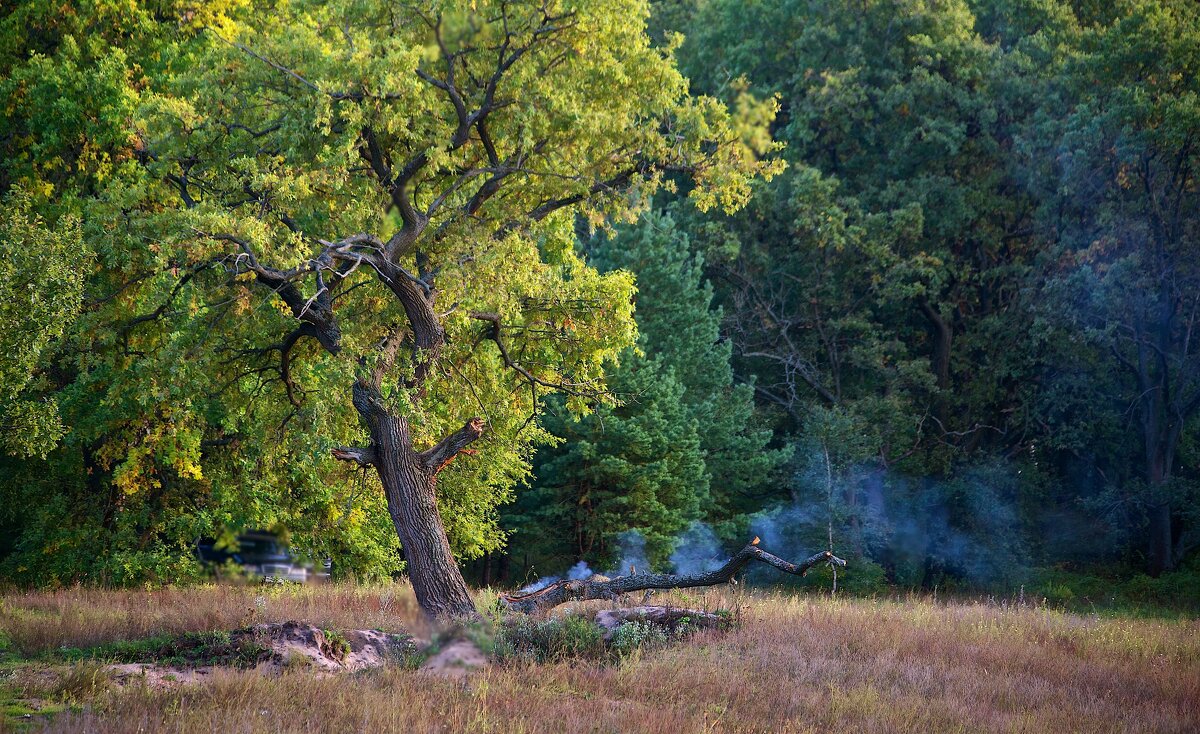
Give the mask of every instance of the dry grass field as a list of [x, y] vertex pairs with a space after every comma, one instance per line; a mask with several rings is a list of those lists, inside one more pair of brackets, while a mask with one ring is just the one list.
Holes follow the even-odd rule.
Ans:
[[97, 662], [70, 662], [69, 649], [170, 633], [230, 629], [262, 621], [306, 620], [327, 628], [376, 628], [430, 635], [404, 586], [360, 587], [335, 585], [298, 588], [215, 587], [145, 591], [68, 590], [40, 593], [7, 592], [0, 597], [0, 642], [7, 650], [0, 668], [0, 730], [68, 732], [818, 732], [1200, 732], [1200, 622], [1086, 617], [1036, 607], [908, 600], [835, 599], [764, 592], [738, 596], [726, 589], [659, 599], [698, 608], [737, 608], [738, 627], [728, 632], [703, 632], [661, 649], [639, 650], [618, 662], [509, 663], [496, 665], [461, 681], [445, 680], [400, 667], [321, 678], [306, 669], [269, 677], [250, 670], [220, 671], [201, 684], [158, 687], [113, 684]]

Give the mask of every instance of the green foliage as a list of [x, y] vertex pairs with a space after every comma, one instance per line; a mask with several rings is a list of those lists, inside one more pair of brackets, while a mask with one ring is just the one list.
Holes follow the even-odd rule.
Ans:
[[[686, 67], [702, 80], [702, 88], [719, 91], [723, 75], [749, 77], [759, 93], [778, 93], [790, 114], [778, 131], [792, 164], [734, 224], [699, 224], [700, 242], [729, 273], [718, 282], [718, 295], [736, 320], [732, 327], [740, 368], [757, 375], [761, 392], [799, 424], [811, 404], [839, 405], [858, 415], [864, 430], [879, 431], [882, 457], [923, 458], [928, 471], [944, 471], [974, 423], [1004, 428], [990, 400], [1019, 380], [1021, 323], [997, 320], [994, 314], [1014, 307], [1017, 292], [1003, 286], [1021, 276], [1033, 243], [1029, 236], [1010, 236], [1027, 227], [1027, 197], [1006, 182], [1012, 168], [1010, 116], [1025, 114], [1029, 107], [1000, 50], [982, 39], [966, 3], [868, 2], [856, 13], [841, 12], [838, 2], [764, 3], [761, 16], [731, 3], [706, 3], [689, 29], [692, 39], [681, 51]], [[942, 443], [927, 439], [940, 434], [952, 436]]]
[[[820, 494], [837, 542], [882, 563], [892, 581], [928, 585], [975, 576], [965, 564], [998, 582], [1020, 570], [1031, 548], [1057, 556], [1138, 558], [1126, 542], [1154, 528], [1176, 560], [1193, 528], [1194, 462], [1182, 457], [1194, 443], [1197, 405], [1193, 331], [1196, 251], [1193, 169], [1196, 7], [1186, 2], [1130, 2], [1107, 7], [1039, 0], [865, 2], [848, 14], [841, 3], [801, 0], [777, 3], [663, 3], [656, 21], [662, 39], [682, 30], [681, 63], [700, 89], [729, 99], [777, 97], [784, 112], [773, 131], [786, 144], [787, 172], [759, 187], [749, 208], [731, 218], [678, 213], [676, 219], [706, 256], [717, 303], [724, 307], [736, 374], [754, 382], [759, 398], [777, 406], [797, 449], [792, 497], [771, 497], [809, 515]], [[882, 496], [864, 490], [863, 476], [884, 475]], [[1101, 515], [1113, 524], [1106, 543], [1092, 543]], [[1018, 458], [1008, 468], [986, 469], [993, 455]], [[979, 481], [980, 474], [1021, 476], [1020, 480]], [[813, 526], [800, 547], [820, 541]], [[1059, 543], [1065, 525], [1080, 536]], [[889, 525], [918, 529], [907, 538]], [[817, 480], [823, 466], [833, 492]], [[820, 457], [832, 445], [842, 457]], [[1161, 360], [1137, 353], [1156, 348]]]
[[[1064, 560], [1114, 563], [1164, 574], [1130, 581], [1128, 598], [1191, 592], [1166, 573], [1194, 545], [1200, 484], [1199, 200], [1195, 183], [1200, 123], [1200, 12], [1187, 0], [865, 0], [755, 0], [472, 2], [93, 0], [78, 3], [20, 0], [0, 8], [0, 575], [22, 583], [164, 583], [201, 577], [191, 553], [198, 539], [270, 527], [305, 558], [335, 557], [337, 573], [369, 579], [398, 573], [402, 556], [377, 477], [332, 460], [330, 448], [370, 441], [350, 398], [353, 383], [387, 361], [378, 347], [390, 333], [402, 341], [379, 402], [407, 423], [415, 449], [428, 448], [478, 414], [487, 435], [439, 472], [437, 506], [454, 552], [465, 561], [502, 552], [552, 571], [580, 559], [609, 564], [622, 533], [639, 531], [652, 564], [663, 565], [681, 531], [703, 520], [727, 543], [753, 527], [786, 525], [784, 553], [845, 546], [863, 572], [847, 586], [1013, 584], [1022, 566]], [[329, 245], [364, 232], [383, 244], [413, 225], [415, 212], [428, 219], [394, 264], [428, 286], [447, 338], [428, 374], [387, 277], [356, 257], [376, 245]], [[321, 298], [337, 321], [335, 349], [312, 337]], [[1075, 582], [1049, 580], [1046, 596], [1090, 598]], [[497, 51], [524, 48], [490, 85]], [[270, 270], [293, 275], [290, 302]], [[492, 101], [486, 120], [465, 118]]]
[[[1107, 477], [1105, 492], [1094, 498], [1125, 527], [1146, 526], [1143, 545], [1148, 571], [1155, 576], [1173, 567], [1184, 554], [1183, 527], [1193, 526], [1192, 510], [1200, 488], [1186, 452], [1200, 412], [1200, 355], [1191, 335], [1199, 324], [1195, 294], [1200, 291], [1200, 197], [1190, 179], [1200, 163], [1192, 138], [1200, 122], [1200, 60], [1195, 51], [1200, 34], [1200, 15], [1192, 3], [1148, 2], [1122, 5], [1105, 24], [1081, 31], [1075, 50], [1063, 61], [1061, 84], [1069, 92], [1068, 103], [1050, 106], [1055, 115], [1040, 120], [1028, 154], [1042, 157], [1051, 147], [1064, 153], [1051, 164], [1034, 165], [1042, 180], [1043, 218], [1058, 236], [1045, 255], [1049, 262], [1040, 285], [1044, 300], [1036, 311], [1048, 358], [1075, 368], [1055, 371], [1035, 399], [1038, 410], [1053, 419], [1056, 430], [1046, 432], [1046, 444], [1077, 452], [1095, 452], [1097, 468]], [[1112, 396], [1112, 400], [1095, 400], [1098, 393]]]
[[608, 653], [601, 628], [586, 618], [575, 615], [567, 615], [540, 620], [524, 615], [514, 615], [503, 620], [497, 628], [494, 654], [499, 660], [526, 663], [547, 663], [580, 660], [603, 660]]
[[[652, 649], [665, 646], [671, 640], [667, 633], [661, 626], [645, 621], [632, 620], [619, 625], [613, 632], [610, 642], [611, 648], [618, 657], [627, 657], [636, 651], [646, 649]], [[683, 630], [681, 625], [676, 631]]]
[[[888, 570], [879, 563], [868, 558], [864, 558], [843, 571], [839, 570], [837, 583], [838, 593], [864, 597], [891, 593], [895, 586], [888, 576]], [[819, 589], [829, 588], [831, 584], [829, 569], [825, 568], [819, 571], [820, 584]]]
[[713, 306], [714, 290], [703, 274], [704, 256], [693, 251], [689, 239], [669, 215], [649, 214], [634, 228], [623, 231], [591, 248], [595, 265], [603, 270], [623, 269], [635, 274], [639, 288], [635, 313], [639, 330], [639, 346], [645, 356], [663, 366], [683, 388], [681, 402], [697, 426], [711, 493], [703, 517], [723, 535], [737, 523], [737, 516], [779, 484], [781, 468], [791, 454], [788, 449], [769, 448], [774, 434], [760, 424], [760, 416], [754, 408], [754, 384], [736, 383], [730, 362], [733, 344], [719, 333], [724, 313]]
[[55, 397], [46, 393], [46, 379], [37, 373], [45, 354], [69, 327], [80, 307], [84, 274], [89, 254], [81, 241], [79, 222], [71, 217], [64, 218], [53, 228], [32, 211], [29, 194], [18, 189], [7, 196], [0, 207], [0, 355], [0, 449], [16, 455], [45, 455], [57, 442], [63, 431]]
[[623, 405], [599, 408], [595, 414], [575, 420], [552, 408], [544, 425], [563, 443], [539, 451], [536, 468], [537, 481], [507, 515], [514, 532], [514, 552], [534, 552], [535, 567], [567, 565], [581, 559], [606, 567], [615, 562], [621, 535], [635, 530], [644, 542], [648, 561], [660, 566], [675, 547], [675, 537], [693, 522], [704, 518], [726, 533], [738, 526], [739, 515], [752, 505], [748, 499], [771, 491], [789, 451], [768, 448], [772, 433], [756, 426], [752, 386], [734, 384], [730, 363], [730, 345], [719, 338], [720, 311], [711, 308], [712, 288], [702, 277], [702, 261], [690, 251], [689, 242], [669, 216], [650, 214], [638, 226], [594, 239], [586, 248], [594, 265], [603, 271], [630, 272], [637, 277], [636, 315], [639, 332], [638, 350], [629, 350], [609, 376], [610, 387]]
[[[689, 167], [695, 205], [733, 209], [747, 200], [750, 176], [778, 168], [757, 158], [772, 146], [728, 135], [729, 115], [716, 100], [690, 96], [670, 54], [648, 45], [645, 4], [635, 0], [594, 3], [300, 3], [90, 3], [59, 13], [51, 3], [27, 0], [0, 15], [1, 98], [10, 112], [1, 124], [0, 191], [19, 182], [48, 222], [80, 213], [82, 239], [96, 259], [84, 285], [87, 306], [53, 358], [53, 384], [45, 386], [70, 430], [47, 466], [4, 465], [4, 564], [10, 577], [50, 584], [86, 579], [117, 583], [181, 580], [195, 575], [186, 558], [194, 541], [258, 526], [286, 530], [302, 554], [335, 556], [339, 572], [368, 577], [399, 571], [399, 549], [377, 481], [332, 461], [331, 446], [367, 443], [349, 394], [383, 336], [408, 316], [368, 264], [328, 274], [342, 326], [336, 351], [290, 334], [303, 325], [304, 309], [289, 309], [249, 271], [245, 251], [213, 233], [239, 238], [268, 266], [310, 275], [320, 243], [366, 231], [388, 240], [405, 218], [388, 183], [363, 166], [365, 129], [388, 161], [421, 160], [408, 189], [429, 220], [425, 236], [397, 265], [436, 280], [447, 340], [436, 372], [419, 391], [406, 389], [422, 357], [408, 348], [383, 392], [389, 409], [406, 418], [416, 447], [431, 446], [476, 413], [486, 418], [488, 438], [438, 475], [438, 506], [454, 551], [468, 559], [502, 547], [496, 509], [528, 475], [532, 446], [548, 437], [536, 419], [542, 398], [481, 334], [480, 311], [500, 316], [505, 346], [537, 385], [575, 384], [567, 409], [585, 414], [604, 393], [603, 370], [635, 339], [628, 275], [596, 273], [573, 252], [572, 218], [633, 220], [642, 197], [678, 185], [662, 172]], [[461, 127], [454, 98], [422, 76], [444, 63], [472, 65], [457, 77], [469, 108], [498, 102], [484, 125]], [[474, 74], [501, 47], [527, 47], [508, 61], [491, 87]], [[322, 284], [298, 283], [299, 299], [315, 298]], [[485, 165], [497, 176], [483, 190]], [[501, 160], [521, 162], [501, 176]]]
[[1085, 569], [1058, 567], [1037, 568], [1031, 572], [1022, 589], [1026, 598], [1035, 602], [1043, 600], [1049, 605], [1082, 612], [1101, 612], [1140, 616], [1194, 615], [1200, 607], [1200, 555], [1193, 554], [1173, 571], [1154, 578], [1128, 566], [1116, 565], [1105, 568]]
[[323, 629], [322, 631], [325, 637], [325, 641], [332, 653], [331, 657], [337, 660], [343, 660], [351, 653], [351, 647], [349, 642], [342, 633], [336, 630], [328, 629]]
[[536, 508], [533, 522], [525, 525], [521, 535], [542, 539], [568, 534], [567, 553], [604, 563], [615, 563], [619, 536], [634, 529], [644, 538], [649, 559], [660, 564], [670, 552], [674, 536], [700, 515], [707, 499], [708, 484], [696, 421], [683, 408], [681, 386], [655, 362], [644, 362], [617, 370], [609, 379], [612, 389], [626, 401], [622, 407], [599, 409], [595, 414], [577, 422], [550, 414], [546, 416], [546, 428], [567, 439], [560, 450], [539, 453], [538, 483], [522, 502]]

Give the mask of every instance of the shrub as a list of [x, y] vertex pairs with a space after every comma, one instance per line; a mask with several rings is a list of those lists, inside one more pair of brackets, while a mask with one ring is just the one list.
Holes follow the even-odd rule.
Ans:
[[539, 621], [522, 615], [517, 615], [504, 620], [498, 628], [493, 653], [497, 659], [541, 663], [580, 659], [600, 660], [605, 658], [608, 652], [603, 637], [603, 630], [592, 622], [582, 617], [571, 615]]
[[[652, 649], [666, 645], [670, 639], [666, 631], [661, 626], [648, 622], [635, 620], [622, 624], [616, 628], [609, 643], [614, 653], [619, 657], [625, 657], [640, 649]], [[676, 635], [681, 637], [688, 633], [688, 625], [681, 620], [681, 624], [676, 628]]]
[[[857, 596], [868, 596], [873, 594], [886, 593], [890, 588], [887, 578], [887, 572], [882, 566], [875, 562], [866, 558], [854, 560], [849, 568], [838, 570], [838, 590]], [[821, 567], [821, 576], [823, 588], [828, 588], [830, 572], [826, 567]]]
[[351, 647], [348, 641], [342, 633], [336, 630], [328, 629], [322, 629], [328, 649], [322, 651], [328, 653], [335, 660], [343, 661], [351, 653]]

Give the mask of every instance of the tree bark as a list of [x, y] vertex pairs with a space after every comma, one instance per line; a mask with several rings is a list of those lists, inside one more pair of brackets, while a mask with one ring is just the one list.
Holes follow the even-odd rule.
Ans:
[[926, 298], [922, 297], [918, 301], [918, 305], [934, 329], [935, 335], [931, 357], [931, 361], [936, 380], [937, 387], [943, 389], [948, 388], [950, 381], [950, 362], [953, 338], [953, 331], [951, 326], [936, 308]]
[[720, 568], [712, 572], [686, 575], [646, 573], [609, 579], [598, 577], [591, 580], [567, 580], [557, 582], [535, 592], [506, 594], [500, 596], [501, 603], [509, 610], [531, 613], [549, 609], [567, 602], [600, 599], [615, 600], [620, 594], [649, 589], [669, 589], [711, 586], [729, 582], [735, 574], [752, 561], [759, 561], [790, 574], [803, 576], [813, 567], [821, 563], [831, 563], [844, 567], [846, 562], [827, 551], [819, 552], [799, 564], [793, 564], [758, 548], [759, 539], [755, 538]]
[[1169, 434], [1165, 439], [1161, 434], [1159, 409], [1161, 401], [1156, 400], [1153, 409], [1143, 420], [1148, 468], [1148, 478], [1154, 503], [1148, 508], [1147, 549], [1147, 573], [1155, 578], [1174, 568], [1174, 542], [1170, 502], [1161, 495], [1170, 478], [1170, 472], [1173, 456], [1169, 442]]
[[[361, 380], [355, 383], [353, 394], [354, 404], [367, 427], [372, 439], [372, 448], [368, 454], [357, 453], [363, 450], [335, 449], [335, 456], [360, 461], [360, 455], [370, 458], [383, 486], [391, 518], [404, 551], [409, 575], [419, 606], [429, 618], [474, 617], [478, 615], [461, 572], [453, 556], [437, 507], [435, 488], [437, 470], [442, 466], [429, 460], [435, 458], [446, 460], [441, 451], [445, 440], [425, 455], [413, 449], [408, 423], [404, 418], [387, 409], [377, 388]], [[482, 433], [482, 424], [475, 419], [453, 436], [460, 436], [456, 444], [472, 432], [476, 438]]]
[[1174, 551], [1175, 545], [1173, 541], [1171, 507], [1166, 502], [1149, 507], [1149, 516], [1147, 566], [1147, 571], [1150, 576], [1156, 578], [1162, 574], [1174, 568]]

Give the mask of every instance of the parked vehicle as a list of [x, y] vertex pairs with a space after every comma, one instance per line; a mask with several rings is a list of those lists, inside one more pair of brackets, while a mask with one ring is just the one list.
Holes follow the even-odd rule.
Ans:
[[219, 565], [229, 562], [239, 564], [248, 575], [260, 577], [267, 581], [283, 581], [308, 582], [310, 573], [309, 568], [298, 563], [276, 535], [268, 532], [255, 531], [242, 534], [237, 537], [236, 549], [218, 549], [212, 540], [202, 540], [197, 549], [202, 562]]

